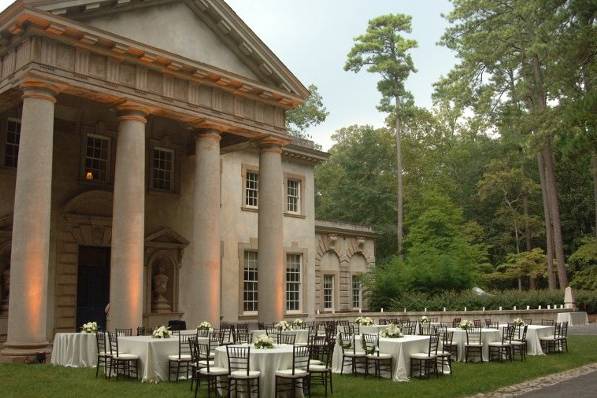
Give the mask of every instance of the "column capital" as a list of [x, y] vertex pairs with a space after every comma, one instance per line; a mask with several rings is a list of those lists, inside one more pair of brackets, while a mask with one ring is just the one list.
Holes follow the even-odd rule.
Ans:
[[129, 120], [136, 121], [146, 124], [147, 120], [146, 116], [150, 113], [148, 108], [140, 104], [135, 103], [127, 101], [120, 104], [116, 107], [118, 111], [120, 121], [125, 121]]
[[198, 139], [206, 139], [213, 140], [217, 142], [221, 141], [221, 132], [217, 130], [213, 129], [200, 129], [195, 131], [195, 137]]
[[58, 95], [60, 91], [60, 88], [48, 82], [40, 81], [24, 81], [20, 86], [23, 92], [22, 98], [34, 98], [46, 100], [55, 103], [56, 101], [56, 95]]
[[282, 148], [290, 143], [290, 141], [277, 137], [269, 136], [257, 141], [262, 153], [263, 152], [275, 152], [282, 153]]

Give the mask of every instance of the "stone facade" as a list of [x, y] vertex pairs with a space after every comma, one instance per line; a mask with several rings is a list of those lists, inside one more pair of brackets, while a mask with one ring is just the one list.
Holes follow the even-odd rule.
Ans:
[[[221, 0], [173, 1], [24, 1], [16, 2], [0, 15], [3, 30], [0, 45], [0, 264], [0, 336], [7, 335], [2, 354], [12, 358], [44, 350], [54, 333], [75, 330], [88, 318], [105, 316], [104, 308], [97, 308], [99, 302], [109, 302], [106, 328], [156, 326], [182, 317], [191, 327], [201, 321], [273, 321], [287, 317], [312, 317], [322, 307], [321, 280], [326, 271], [336, 273], [338, 312], [350, 308], [352, 275], [365, 272], [374, 262], [373, 233], [365, 228], [315, 222], [313, 167], [327, 158], [326, 154], [292, 139], [285, 130], [285, 111], [302, 103], [309, 92]], [[249, 174], [258, 180], [255, 203], [247, 201]], [[247, 304], [249, 287], [260, 310]], [[294, 280], [291, 294], [285, 290], [290, 273]]]

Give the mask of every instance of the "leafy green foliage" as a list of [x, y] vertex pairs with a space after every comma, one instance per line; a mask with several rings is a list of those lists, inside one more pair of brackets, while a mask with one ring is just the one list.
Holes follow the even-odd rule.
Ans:
[[571, 286], [576, 289], [584, 289], [597, 291], [597, 238], [587, 238], [583, 240], [582, 245], [570, 256], [568, 265], [573, 275]]
[[496, 272], [485, 276], [485, 283], [491, 286], [497, 282], [519, 280], [523, 278], [531, 278], [536, 279], [544, 276], [546, 269], [546, 258], [542, 248], [536, 248], [530, 251], [525, 251], [508, 255], [505, 263], [500, 265], [496, 268]]
[[286, 112], [286, 123], [289, 133], [294, 136], [300, 138], [311, 138], [306, 131], [310, 128], [318, 125], [324, 122], [329, 114], [324, 106], [323, 99], [319, 92], [318, 87], [312, 84], [308, 88], [311, 94], [302, 105]]

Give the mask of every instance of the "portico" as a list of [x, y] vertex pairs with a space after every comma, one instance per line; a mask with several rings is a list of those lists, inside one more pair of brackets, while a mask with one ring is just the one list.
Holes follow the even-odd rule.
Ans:
[[[180, 206], [190, 212], [177, 215], [190, 242], [185, 255], [185, 275], [179, 291], [170, 293], [180, 304], [184, 318], [191, 327], [206, 319], [216, 325], [221, 321], [222, 242], [220, 235], [221, 149], [244, 143], [259, 148], [260, 187], [259, 226], [259, 270], [264, 279], [259, 286], [259, 296], [273, 298], [262, 303], [259, 320], [270, 322], [284, 317], [284, 293], [283, 186], [282, 151], [290, 141], [284, 127], [284, 111], [303, 102], [308, 92], [257, 39], [247, 34], [244, 42], [259, 73], [248, 78], [95, 28], [79, 21], [94, 14], [65, 18], [61, 8], [31, 7], [26, 3], [12, 5], [2, 16], [1, 30], [6, 41], [2, 46], [1, 89], [3, 110], [19, 109], [21, 126], [18, 163], [15, 181], [10, 273], [10, 291], [7, 340], [1, 354], [7, 357], [27, 356], [46, 350], [52, 330], [77, 328], [68, 297], [58, 298], [55, 308], [49, 308], [48, 299], [55, 289], [64, 289], [77, 274], [70, 270], [69, 250], [78, 250], [59, 233], [63, 220], [79, 222], [81, 232], [77, 240], [92, 246], [110, 244], [110, 260], [108, 328], [135, 328], [143, 324], [147, 317], [152, 274], [148, 266], [146, 237], [152, 233], [148, 228], [148, 177], [148, 150], [155, 138], [146, 126], [167, 123], [181, 143]], [[64, 121], [70, 126], [95, 125], [96, 129], [114, 130], [114, 137], [108, 142], [114, 147], [113, 182], [108, 176], [101, 192], [112, 192], [111, 203], [93, 216], [55, 212], [64, 198], [52, 196], [65, 183], [53, 174], [66, 160], [55, 153], [55, 128], [63, 129]], [[78, 195], [83, 195], [97, 176], [95, 169], [84, 164]], [[94, 120], [78, 102], [93, 105], [109, 116]], [[212, 18], [217, 18], [217, 11], [226, 21], [233, 16], [217, 2], [203, 2], [212, 5]], [[182, 249], [176, 248], [173, 263], [182, 264]], [[164, 241], [161, 251], [165, 253], [176, 246]], [[65, 268], [51, 269], [53, 258]], [[47, 324], [50, 316], [61, 320]], [[101, 238], [92, 238], [98, 230]]]

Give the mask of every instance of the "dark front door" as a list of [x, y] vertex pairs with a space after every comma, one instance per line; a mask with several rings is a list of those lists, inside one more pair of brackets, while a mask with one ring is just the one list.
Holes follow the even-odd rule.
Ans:
[[110, 248], [98, 247], [79, 246], [79, 253], [77, 296], [77, 322], [76, 327], [79, 328], [85, 323], [94, 321], [98, 323], [98, 327], [105, 331], [106, 321], [105, 308], [109, 301], [110, 263]]

